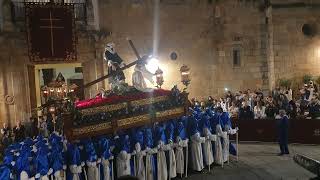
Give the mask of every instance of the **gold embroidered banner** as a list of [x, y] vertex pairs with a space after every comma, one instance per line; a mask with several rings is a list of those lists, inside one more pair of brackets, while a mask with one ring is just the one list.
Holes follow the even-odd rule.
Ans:
[[76, 54], [76, 39], [75, 30], [74, 7], [72, 4], [39, 3], [25, 3], [26, 19], [26, 25], [28, 45], [28, 50], [30, 61], [35, 62], [48, 63], [52, 61], [75, 61], [77, 57]]

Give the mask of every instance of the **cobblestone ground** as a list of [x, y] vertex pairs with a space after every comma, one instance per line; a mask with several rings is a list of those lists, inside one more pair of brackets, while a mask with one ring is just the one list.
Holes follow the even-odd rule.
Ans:
[[277, 156], [279, 150], [277, 144], [255, 143], [256, 144], [250, 143], [243, 143], [239, 145], [239, 159], [238, 163], [234, 157], [230, 162], [229, 165], [225, 165], [224, 168], [217, 166], [213, 167], [210, 172], [206, 169], [203, 173], [199, 174], [195, 174], [193, 173], [189, 175], [188, 180], [249, 180], [277, 180], [275, 179], [284, 180], [307, 180], [316, 176], [312, 174], [298, 165], [293, 161], [293, 155], [297, 153], [306, 155], [314, 159], [320, 160], [320, 146], [292, 144], [289, 146], [291, 154], [286, 156]]

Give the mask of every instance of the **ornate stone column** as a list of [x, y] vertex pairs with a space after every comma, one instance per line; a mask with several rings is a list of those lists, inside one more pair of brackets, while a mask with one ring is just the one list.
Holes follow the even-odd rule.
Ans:
[[[83, 68], [84, 83], [86, 84], [90, 82], [107, 74], [107, 68], [104, 62], [103, 57], [104, 47], [107, 42], [110, 33], [102, 31], [85, 31], [87, 32], [83, 32], [83, 39], [88, 39], [83, 42], [89, 42], [89, 44], [86, 44], [85, 47], [90, 47], [90, 52], [85, 58], [82, 62]], [[87, 100], [90, 96], [92, 98], [102, 88], [106, 89], [107, 81], [108, 80], [104, 80], [85, 89], [85, 97]]]
[[273, 39], [273, 30], [272, 13], [272, 6], [270, 6], [266, 8], [266, 16], [268, 19], [268, 29], [267, 48], [267, 55], [268, 69], [269, 89], [270, 90], [274, 89], [275, 87], [275, 83], [274, 60], [274, 56]]
[[87, 4], [87, 16], [88, 28], [89, 30], [93, 30], [97, 31], [100, 30], [99, 17], [99, 4], [98, 0], [89, 0]]

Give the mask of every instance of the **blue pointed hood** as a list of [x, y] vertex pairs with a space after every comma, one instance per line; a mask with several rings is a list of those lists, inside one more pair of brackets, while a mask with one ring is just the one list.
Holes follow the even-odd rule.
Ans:
[[214, 111], [210, 108], [206, 108], [206, 111], [205, 111], [208, 116], [212, 118], [214, 115]]
[[152, 148], [154, 147], [153, 136], [152, 129], [150, 128], [146, 128], [144, 132], [144, 146], [145, 148], [149, 147], [147, 148]]
[[144, 134], [142, 130], [141, 129], [137, 129], [136, 131], [135, 129], [133, 136], [132, 135], [133, 139], [133, 144], [139, 143], [141, 147], [143, 146], [144, 138]]
[[164, 125], [158, 124], [155, 128], [155, 136], [156, 142], [158, 145], [159, 141], [161, 141], [165, 144], [167, 144], [167, 140], [166, 138]]
[[39, 147], [41, 148], [38, 151], [38, 153], [36, 159], [36, 173], [40, 173], [40, 175], [44, 176], [45, 174], [46, 176], [49, 170], [48, 153], [47, 149], [43, 147]]
[[24, 140], [24, 144], [29, 145], [27, 146], [32, 146], [34, 143], [34, 141], [29, 137], [28, 137]]
[[17, 158], [16, 162], [15, 167], [18, 173], [16, 174], [20, 174], [23, 171], [27, 172], [30, 176], [30, 166], [29, 159], [27, 158], [31, 157], [31, 149], [27, 148], [22, 148], [20, 152], [20, 154]]
[[110, 140], [106, 138], [102, 138], [100, 141], [100, 144], [102, 152], [102, 157], [105, 159], [109, 159], [112, 155], [110, 149]]
[[11, 171], [9, 167], [5, 165], [1, 165], [0, 168], [0, 179], [3, 180], [9, 180], [10, 178]]
[[85, 150], [87, 154], [87, 161], [92, 162], [96, 162], [97, 160], [97, 156], [94, 146], [93, 142], [90, 140], [88, 140], [85, 144]]
[[70, 165], [74, 165], [79, 166], [81, 164], [81, 160], [80, 153], [78, 146], [74, 144], [68, 144], [68, 155], [69, 163]]
[[125, 152], [129, 153], [131, 152], [130, 139], [128, 135], [123, 135], [120, 137], [121, 147], [121, 151], [127, 151]]
[[177, 123], [176, 130], [176, 136], [178, 136], [183, 140], [185, 140], [187, 137], [186, 130], [183, 122], [182, 121], [178, 121]]
[[9, 153], [5, 155], [2, 163], [5, 165], [9, 166], [7, 167], [12, 167], [12, 164], [11, 164], [14, 160], [14, 155], [11, 153]]
[[208, 115], [204, 114], [201, 119], [201, 129], [204, 130], [202, 129], [207, 128], [211, 131], [211, 127], [210, 118]]
[[170, 141], [174, 142], [174, 133], [175, 127], [173, 122], [168, 122], [166, 128], [166, 135], [168, 142], [170, 139]]
[[51, 166], [49, 166], [53, 169], [53, 173], [54, 173], [58, 171], [63, 170], [64, 160], [64, 156], [63, 158], [62, 152], [61, 152], [56, 148], [54, 148], [50, 157], [51, 157], [50, 160], [51, 158], [50, 162], [51, 160]]
[[191, 136], [199, 132], [198, 120], [196, 118], [192, 117], [190, 119], [190, 128], [189, 126], [190, 130], [190, 136]]
[[222, 128], [224, 129], [226, 125], [229, 125], [229, 127], [232, 127], [230, 118], [228, 113], [227, 112], [223, 112], [221, 115], [221, 119], [220, 123]]

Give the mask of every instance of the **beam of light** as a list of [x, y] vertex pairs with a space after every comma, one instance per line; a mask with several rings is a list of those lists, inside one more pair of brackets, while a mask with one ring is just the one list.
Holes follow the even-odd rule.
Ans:
[[159, 0], [154, 0], [154, 6], [153, 23], [153, 55], [156, 56], [158, 55], [159, 39]]
[[159, 60], [157, 58], [153, 57], [148, 61], [148, 63], [146, 65], [146, 69], [152, 73], [156, 73], [154, 72], [158, 69], [159, 65]]

